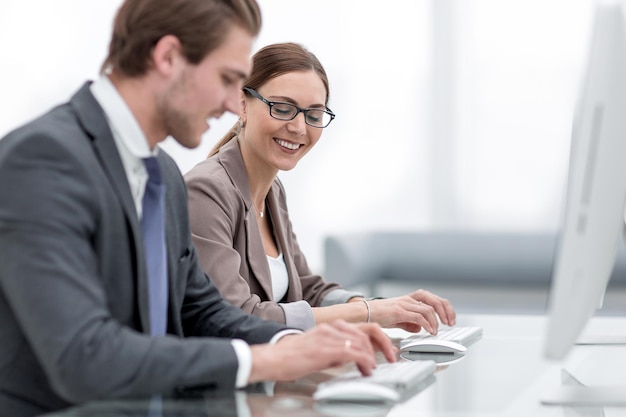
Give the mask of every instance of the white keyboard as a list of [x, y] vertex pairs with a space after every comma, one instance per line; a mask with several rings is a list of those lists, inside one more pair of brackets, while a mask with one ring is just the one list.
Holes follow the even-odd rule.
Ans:
[[329, 380], [319, 384], [313, 396], [314, 400], [323, 401], [368, 402], [384, 403], [397, 402], [403, 399], [406, 394], [420, 388], [421, 384], [425, 385], [432, 381], [431, 377], [436, 368], [435, 362], [428, 360], [426, 361], [402, 361], [391, 363], [383, 363], [378, 365], [370, 376], [364, 376], [357, 370], [344, 373], [336, 376]]
[[481, 338], [483, 332], [481, 327], [474, 326], [464, 327], [458, 327], [440, 326], [437, 335], [433, 335], [423, 330], [419, 333], [407, 337], [400, 341], [399, 347], [401, 352], [449, 353], [464, 353], [468, 346]]

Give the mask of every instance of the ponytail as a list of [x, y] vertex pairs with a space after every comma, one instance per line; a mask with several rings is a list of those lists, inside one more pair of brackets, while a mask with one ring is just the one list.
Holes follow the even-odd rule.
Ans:
[[231, 128], [220, 140], [212, 149], [209, 153], [207, 157], [208, 158], [218, 153], [222, 146], [223, 146], [229, 142], [240, 134], [243, 123], [240, 118]]

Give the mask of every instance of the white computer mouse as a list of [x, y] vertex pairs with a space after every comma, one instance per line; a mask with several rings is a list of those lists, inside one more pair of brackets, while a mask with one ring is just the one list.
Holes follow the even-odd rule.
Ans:
[[343, 381], [339, 383], [321, 384], [313, 395], [313, 399], [320, 401], [335, 401], [358, 402], [397, 402], [400, 398], [400, 394], [392, 388], [383, 385], [364, 382], [357, 382]]
[[467, 349], [464, 345], [453, 341], [445, 340], [431, 340], [427, 339], [423, 340], [413, 340], [407, 339], [400, 342], [400, 352], [412, 352], [435, 353], [465, 353]]

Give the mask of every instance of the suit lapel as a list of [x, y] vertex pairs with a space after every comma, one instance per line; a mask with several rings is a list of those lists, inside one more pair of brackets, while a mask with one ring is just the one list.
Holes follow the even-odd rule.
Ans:
[[100, 163], [102, 169], [109, 181], [125, 213], [137, 256], [137, 261], [135, 267], [137, 277], [143, 277], [138, 279], [137, 286], [141, 325], [144, 330], [149, 330], [149, 317], [148, 294], [145, 265], [145, 261], [140, 224], [138, 220], [134, 203], [122, 163], [109, 126], [102, 109], [91, 93], [88, 82], [72, 98], [70, 102], [77, 114], [78, 118], [84, 129], [92, 138], [94, 150]]

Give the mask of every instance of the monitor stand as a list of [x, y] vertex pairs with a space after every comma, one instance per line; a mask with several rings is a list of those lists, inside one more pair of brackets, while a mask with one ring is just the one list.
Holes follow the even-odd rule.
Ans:
[[[579, 407], [598, 409], [598, 411], [602, 411], [600, 407], [626, 407], [626, 385], [606, 385], [586, 386], [583, 384], [565, 369], [561, 369], [561, 375], [562, 385], [557, 387], [553, 387], [545, 392], [540, 401], [543, 405], [554, 406]], [[599, 415], [605, 415], [601, 412]]]
[[584, 335], [577, 340], [576, 345], [626, 345], [626, 334], [608, 335], [590, 334], [588, 335]]
[[576, 407], [626, 407], [626, 385], [621, 386], [566, 386], [554, 387], [546, 392], [541, 399], [541, 403], [545, 405], [550, 405]]

